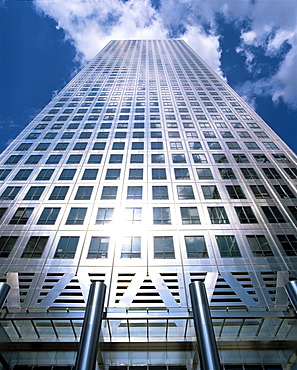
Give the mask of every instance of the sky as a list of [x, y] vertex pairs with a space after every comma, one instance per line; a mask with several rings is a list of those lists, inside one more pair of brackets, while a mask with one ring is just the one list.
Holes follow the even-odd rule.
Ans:
[[33, 118], [71, 78], [112, 39], [155, 39], [182, 38], [242, 97], [246, 100], [274, 131], [297, 153], [297, 0], [291, 0], [34, 0], [0, 0], [0, 153], [4, 150], [9, 144]]

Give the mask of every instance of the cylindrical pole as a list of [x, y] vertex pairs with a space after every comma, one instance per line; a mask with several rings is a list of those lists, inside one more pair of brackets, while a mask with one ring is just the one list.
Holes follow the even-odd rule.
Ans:
[[0, 308], [2, 308], [2, 306], [3, 306], [8, 294], [10, 290], [10, 286], [7, 284], [3, 282], [1, 282], [0, 285]]
[[285, 285], [285, 290], [296, 312], [297, 312], [297, 280], [293, 280], [295, 281], [291, 281]]
[[198, 345], [198, 351], [200, 359], [201, 365], [201, 370], [220, 370], [220, 363], [211, 317], [204, 282], [196, 281], [189, 284], [192, 307], [193, 314], [194, 324]]
[[79, 347], [76, 360], [75, 369], [78, 370], [94, 370], [95, 368], [97, 349], [99, 340], [99, 336], [101, 325], [102, 317], [104, 306], [105, 295], [106, 289], [106, 285], [100, 282], [93, 282], [90, 287], [90, 289], [86, 308], [82, 330], [81, 334]]

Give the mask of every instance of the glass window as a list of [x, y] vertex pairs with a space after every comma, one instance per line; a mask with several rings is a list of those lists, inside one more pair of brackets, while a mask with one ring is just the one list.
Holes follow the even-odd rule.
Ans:
[[153, 210], [153, 223], [156, 224], [171, 224], [171, 219], [170, 208], [168, 207], [154, 207]]
[[141, 237], [124, 237], [123, 240], [121, 254], [121, 258], [140, 258], [141, 256]]
[[11, 155], [6, 161], [4, 164], [16, 164], [20, 161], [23, 156], [21, 155]]
[[79, 237], [61, 236], [54, 257], [54, 259], [74, 259], [75, 254], [79, 239]]
[[114, 209], [115, 208], [98, 208], [97, 214], [96, 217], [96, 224], [109, 224], [113, 221]]
[[244, 142], [245, 146], [246, 144], [247, 149], [252, 150], [258, 150], [260, 149], [258, 145], [254, 142]]
[[76, 169], [64, 169], [61, 173], [58, 180], [62, 180], [66, 181], [67, 180], [73, 180], [74, 176], [76, 172]]
[[143, 154], [131, 154], [130, 161], [130, 163], [143, 163]]
[[221, 131], [220, 133], [223, 138], [233, 138], [233, 136], [231, 132], [229, 131]]
[[102, 154], [92, 154], [89, 156], [88, 163], [89, 164], [100, 164], [102, 159]]
[[246, 199], [246, 197], [240, 185], [227, 185], [226, 188], [228, 192], [230, 199]]
[[48, 241], [49, 237], [41, 237], [31, 236], [26, 246], [22, 255], [21, 254], [21, 258], [41, 258], [43, 252]]
[[125, 142], [114, 142], [112, 146], [112, 150], [123, 150], [125, 146]]
[[104, 150], [106, 145], [106, 142], [95, 142], [92, 148], [92, 150]]
[[89, 200], [91, 197], [93, 189], [93, 186], [79, 186], [76, 194], [74, 199], [77, 200]]
[[56, 151], [62, 151], [66, 150], [69, 144], [70, 143], [58, 143], [54, 148], [53, 150]]
[[[138, 130], [137, 132], [133, 132], [133, 138], [144, 138], [144, 132], [140, 131], [140, 133]], [[155, 134], [159, 133], [161, 134], [161, 136], [157, 136], [157, 137], [161, 137], [163, 136], [162, 135], [161, 132], [154, 132]], [[153, 133], [152, 131], [151, 135]]]
[[191, 150], [198, 150], [202, 149], [202, 146], [200, 142], [189, 142], [189, 146]]
[[248, 235], [250, 236], [246, 236], [250, 247], [253, 253], [254, 257], [273, 256], [273, 253], [264, 235]]
[[217, 136], [215, 134], [213, 131], [203, 131], [203, 134], [206, 139], [212, 138]]
[[281, 198], [285, 199], [292, 198], [296, 198], [296, 197], [291, 190], [287, 185], [274, 185], [275, 190], [276, 190]]
[[151, 150], [162, 150], [163, 148], [163, 142], [151, 142]]
[[0, 210], [0, 220], [1, 220], [7, 209], [8, 208], [5, 208], [1, 207]]
[[241, 254], [236, 241], [235, 237], [233, 235], [230, 235], [226, 236], [216, 236], [216, 240], [219, 248], [220, 254], [222, 258], [226, 258], [241, 257]]
[[26, 140], [35, 139], [37, 139], [40, 135], [40, 133], [30, 133], [26, 138]]
[[262, 185], [251, 185], [250, 187], [256, 199], [266, 199], [271, 198], [268, 192], [264, 186]]
[[123, 157], [123, 155], [121, 154], [111, 154], [110, 156], [109, 163], [122, 163]]
[[222, 179], [236, 179], [236, 177], [234, 173], [232, 168], [219, 168], [219, 171]]
[[100, 132], [97, 134], [97, 138], [100, 139], [104, 139], [108, 138], [109, 134], [109, 132]]
[[195, 199], [193, 189], [191, 185], [187, 186], [177, 186], [178, 199], [184, 200], [187, 199]]
[[144, 148], [144, 142], [132, 142], [132, 144], [131, 149], [134, 150], [143, 150]]
[[46, 181], [50, 180], [50, 179], [54, 172], [54, 169], [41, 169], [35, 180], [42, 181]]
[[192, 154], [193, 159], [194, 163], [207, 163], [207, 160], [205, 154]]
[[[84, 174], [83, 172], [82, 180], [96, 180], [98, 172], [98, 169], [85, 169]], [[74, 171], [76, 171], [75, 169]]]
[[219, 199], [221, 198], [217, 188], [218, 187], [214, 185], [212, 186], [201, 186], [203, 194], [205, 199]]
[[269, 223], [284, 223], [286, 222], [282, 215], [276, 206], [263, 206], [261, 207], [264, 213], [267, 218]]
[[8, 186], [3, 192], [0, 197], [1, 200], [14, 200], [17, 195], [19, 192], [21, 188], [22, 187]]
[[79, 139], [89, 139], [90, 138], [92, 133], [90, 132], [82, 132], [79, 137]]
[[64, 200], [66, 196], [69, 189], [69, 186], [55, 186], [49, 198], [49, 200]]
[[41, 186], [42, 187], [36, 186], [31, 186], [24, 198], [24, 200], [39, 200], [42, 194], [45, 189], [45, 187]]
[[268, 150], [270, 149], [274, 149], [279, 150], [278, 146], [273, 142], [263, 142], [263, 144]]
[[165, 158], [164, 154], [152, 154], [151, 157], [151, 162], [154, 163], [165, 163]]
[[154, 239], [154, 258], [157, 259], [174, 259], [175, 257], [174, 250], [173, 237], [171, 236], [155, 236]]
[[0, 171], [0, 181], [1, 181], [5, 180], [7, 176], [8, 176], [11, 171], [11, 169], [3, 169], [1, 170]]
[[127, 199], [142, 199], [142, 186], [128, 186], [127, 191]]
[[158, 180], [160, 179], [165, 180], [167, 179], [166, 174], [166, 169], [164, 168], [153, 168], [152, 171], [152, 179], [154, 180]]
[[288, 206], [289, 211], [292, 213], [293, 217], [297, 220], [297, 206]]
[[50, 145], [50, 143], [40, 143], [40, 145], [39, 143], [35, 149], [36, 150], [47, 150]]
[[162, 138], [162, 132], [160, 131], [152, 131], [151, 134], [151, 138]]
[[226, 156], [224, 155], [226, 154], [213, 154], [213, 156], [215, 163], [229, 163], [229, 162]]
[[25, 225], [26, 224], [34, 209], [35, 208], [21, 207], [19, 208], [18, 208], [13, 216], [10, 221], [9, 224]]
[[249, 161], [245, 154], [233, 154], [233, 156], [236, 162], [239, 163], [249, 163]]
[[120, 177], [121, 170], [119, 169], [107, 169], [106, 173], [105, 180], [118, 180]]
[[242, 207], [234, 207], [237, 215], [239, 219], [240, 223], [244, 224], [251, 223], [258, 223], [258, 222], [251, 207], [244, 207], [240, 206]]
[[168, 137], [171, 138], [180, 138], [180, 134], [179, 131], [168, 131]]
[[86, 217], [87, 208], [78, 208], [74, 207], [72, 208], [71, 208], [67, 219], [66, 221], [66, 225], [81, 225], [84, 223], [85, 215]]
[[197, 169], [197, 174], [199, 179], [201, 180], [208, 179], [213, 179], [213, 176], [211, 170], [208, 168], [202, 168], [198, 169], [197, 167], [196, 171]]
[[129, 169], [129, 180], [142, 180], [143, 178], [143, 169]]
[[277, 237], [283, 248], [287, 256], [297, 256], [297, 239], [295, 235], [291, 234], [287, 235], [277, 235]]
[[190, 179], [190, 177], [189, 172], [187, 168], [174, 168], [175, 178], [175, 179], [184, 180]]
[[278, 172], [277, 172], [275, 168], [262, 168], [262, 169], [264, 173], [268, 179], [281, 179], [281, 177]]
[[230, 223], [224, 207], [208, 207], [208, 210], [212, 225], [213, 224], [228, 224]]
[[297, 168], [283, 168], [283, 169], [291, 179], [296, 179], [297, 177]]
[[14, 150], [19, 151], [27, 151], [32, 145], [32, 143], [22, 143]]
[[[62, 136], [61, 138], [64, 139], [72, 139], [74, 135], [74, 132], [65, 132]], [[56, 136], [56, 133], [55, 134]]]
[[168, 199], [168, 190], [167, 186], [154, 186], [153, 185], [152, 190], [153, 199]]
[[61, 208], [44, 208], [40, 217], [37, 223], [39, 225], [54, 225], [59, 214]]
[[91, 238], [91, 240], [88, 252], [87, 259], [107, 258], [108, 258], [109, 238], [110, 237], [95, 237], [95, 236]]
[[69, 164], [79, 164], [82, 158], [82, 155], [70, 155], [66, 163]]
[[30, 155], [26, 162], [24, 163], [27, 164], [38, 164], [42, 157], [42, 155]]
[[226, 142], [226, 143], [228, 147], [228, 149], [233, 150], [238, 149], [240, 150], [241, 148], [237, 142]]
[[173, 163], [186, 163], [186, 159], [184, 154], [172, 154], [172, 159]]
[[187, 256], [189, 259], [194, 258], [209, 258], [204, 238], [203, 236], [185, 236], [185, 241], [187, 253]]
[[208, 145], [210, 150], [220, 150], [222, 149], [220, 143], [218, 142], [207, 142]]
[[16, 242], [18, 238], [18, 236], [1, 236], [0, 239], [0, 258], [6, 258], [8, 257]]
[[246, 178], [244, 179], [259, 179], [258, 175], [257, 174], [253, 168], [240, 168], [244, 177]]
[[115, 199], [116, 199], [118, 186], [103, 186], [101, 197], [102, 201], [104, 199], [110, 199], [108, 200]]
[[198, 138], [198, 136], [197, 132], [193, 131], [186, 131], [186, 137], [189, 138]]
[[172, 142], [168, 143], [170, 144], [170, 149], [173, 150], [182, 150], [183, 148], [182, 143], [180, 142]]
[[284, 163], [290, 163], [290, 160], [283, 154], [272, 154], [272, 155], [277, 162]]
[[197, 207], [181, 207], [180, 209], [182, 220], [182, 224], [200, 224], [200, 220]]
[[263, 154], [253, 154], [254, 159], [255, 157], [256, 162], [261, 163], [269, 163], [269, 161], [267, 157]]
[[50, 155], [46, 162], [46, 164], [58, 164], [60, 161], [62, 157], [62, 155]]
[[31, 174], [33, 170], [31, 169], [22, 169], [18, 171], [18, 172], [13, 179], [13, 181], [23, 181], [27, 180], [30, 175]]
[[141, 224], [142, 218], [142, 208], [138, 207], [127, 207], [129, 208], [125, 208], [125, 212], [124, 217], [125, 221], [132, 224]]

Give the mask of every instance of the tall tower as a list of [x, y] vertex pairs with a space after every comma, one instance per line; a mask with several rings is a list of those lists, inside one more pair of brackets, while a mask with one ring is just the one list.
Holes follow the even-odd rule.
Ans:
[[138, 367], [154, 370], [200, 369], [188, 285], [196, 280], [204, 282], [223, 369], [260, 370], [296, 370], [296, 316], [284, 289], [285, 284], [297, 277], [296, 200], [296, 156], [255, 112], [182, 40], [130, 40], [111, 42], [47, 105], [2, 154], [0, 161], [0, 215], [1, 221], [0, 256], [0, 279], [11, 287], [0, 320], [0, 335], [4, 349], [0, 361], [14, 369], [37, 369], [43, 364], [52, 369], [71, 369], [74, 364], [90, 283], [94, 281], [104, 282], [107, 288], [97, 363], [97, 367], [116, 370]]

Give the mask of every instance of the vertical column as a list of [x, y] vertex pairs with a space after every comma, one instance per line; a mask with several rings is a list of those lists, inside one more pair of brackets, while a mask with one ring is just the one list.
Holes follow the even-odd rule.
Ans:
[[220, 362], [211, 318], [207, 298], [205, 287], [202, 282], [197, 281], [189, 284], [192, 307], [193, 314], [194, 324], [198, 345], [198, 349], [201, 365], [201, 370], [220, 370]]
[[2, 306], [3, 306], [8, 294], [10, 290], [10, 286], [8, 284], [1, 282], [0, 285], [0, 308], [2, 308]]
[[95, 366], [97, 350], [99, 339], [99, 335], [101, 326], [105, 295], [106, 289], [106, 285], [100, 282], [93, 282], [90, 287], [90, 289], [86, 308], [82, 330], [80, 340], [79, 347], [76, 360], [75, 369], [78, 370], [94, 370]]
[[285, 290], [296, 312], [297, 312], [297, 280], [293, 280], [295, 281], [291, 281], [285, 285]]

